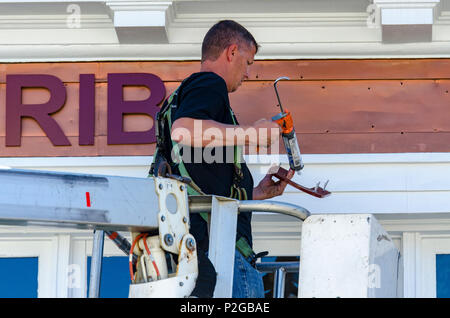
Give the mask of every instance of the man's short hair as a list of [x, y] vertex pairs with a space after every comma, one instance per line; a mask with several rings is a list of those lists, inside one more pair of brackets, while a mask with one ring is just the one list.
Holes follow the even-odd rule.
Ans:
[[205, 36], [202, 45], [202, 57], [201, 61], [203, 62], [207, 60], [215, 61], [228, 46], [235, 43], [239, 45], [245, 45], [249, 48], [253, 44], [257, 52], [259, 46], [250, 32], [237, 22], [230, 20], [222, 20], [212, 26]]

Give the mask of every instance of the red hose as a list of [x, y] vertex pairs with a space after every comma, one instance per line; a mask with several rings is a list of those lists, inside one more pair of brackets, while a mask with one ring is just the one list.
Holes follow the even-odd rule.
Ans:
[[139, 239], [146, 235], [145, 233], [141, 233], [135, 238], [131, 246], [129, 254], [129, 267], [131, 280], [132, 282], [136, 279], [135, 278], [133, 271], [133, 266], [132, 262], [133, 258], [133, 253], [135, 245]]
[[147, 252], [155, 270], [157, 275], [157, 279], [161, 278], [159, 270], [155, 261], [148, 247], [146, 239], [148, 235], [148, 233], [140, 233], [134, 240], [131, 246], [129, 256], [129, 266], [131, 281], [134, 282], [135, 278], [133, 271], [133, 265], [132, 263], [134, 247], [139, 239], [144, 238], [144, 245]]

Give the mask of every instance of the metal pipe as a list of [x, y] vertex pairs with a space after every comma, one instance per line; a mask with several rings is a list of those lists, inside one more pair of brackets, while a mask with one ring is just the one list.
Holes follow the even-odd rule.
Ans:
[[[283, 214], [292, 216], [297, 218], [303, 221], [310, 215], [310, 212], [304, 208], [296, 205], [284, 202], [273, 201], [265, 200], [249, 200], [245, 201], [238, 201], [238, 212], [270, 212]], [[201, 213], [205, 212], [209, 213], [211, 210], [211, 196], [190, 196], [189, 199], [189, 211], [192, 213]]]
[[310, 212], [302, 207], [292, 204], [284, 202], [273, 201], [261, 200], [250, 200], [246, 201], [239, 201], [239, 212], [250, 212], [254, 211], [267, 212], [271, 212], [283, 214], [292, 216], [297, 218], [303, 221], [310, 215]]
[[104, 230], [95, 230], [93, 244], [91, 262], [90, 280], [88, 298], [99, 298], [101, 276], [102, 264], [103, 253], [104, 241]]
[[275, 271], [274, 280], [274, 285], [273, 298], [284, 298], [285, 288], [285, 284], [286, 270], [284, 267], [280, 267]]
[[272, 273], [279, 269], [279, 268], [283, 267], [287, 273], [298, 273], [299, 269], [299, 262], [260, 262], [255, 264], [258, 271], [266, 273]]
[[285, 79], [283, 80], [289, 80], [289, 78], [287, 77], [279, 77], [279, 78], [275, 80], [274, 85], [274, 87], [278, 101], [281, 112], [281, 113], [285, 113], [284, 112], [279, 95], [278, 93], [277, 86], [278, 81]]

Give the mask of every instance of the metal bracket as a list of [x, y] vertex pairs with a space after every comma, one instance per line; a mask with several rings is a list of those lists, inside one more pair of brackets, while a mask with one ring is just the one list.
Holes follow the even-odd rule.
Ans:
[[189, 217], [187, 191], [187, 186], [175, 180], [158, 177], [154, 179], [155, 181], [155, 190], [158, 197], [159, 207], [158, 219], [160, 240], [161, 245], [164, 250], [177, 254], [180, 254], [180, 244], [184, 236], [189, 233]]

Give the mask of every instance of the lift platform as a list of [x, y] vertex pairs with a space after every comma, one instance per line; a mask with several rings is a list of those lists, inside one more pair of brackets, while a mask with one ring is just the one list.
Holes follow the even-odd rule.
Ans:
[[[3, 189], [0, 193], [0, 224], [25, 226], [38, 225], [94, 230], [89, 297], [98, 297], [103, 249], [104, 231], [119, 231], [142, 232], [158, 229], [165, 224], [180, 224], [180, 222], [170, 222], [171, 219], [182, 218], [181, 224], [188, 224], [189, 213], [211, 213], [209, 257], [214, 265], [218, 274], [215, 297], [231, 297], [237, 217], [237, 213], [255, 211], [281, 213], [287, 214], [303, 220], [310, 215], [306, 209], [291, 204], [271, 201], [242, 201], [216, 196], [187, 196], [186, 185], [179, 181], [166, 178], [139, 178], [13, 169], [0, 170], [0, 183]], [[173, 237], [181, 239], [181, 235], [177, 235], [180, 229], [172, 228], [165, 231], [171, 232]]]
[[[140, 178], [14, 169], [0, 170], [0, 225], [26, 226], [39, 225], [65, 228], [90, 229], [94, 231], [89, 297], [98, 297], [105, 231], [119, 231], [142, 232], [158, 229], [162, 235], [161, 244], [165, 251], [182, 244], [183, 234], [189, 229], [189, 213], [210, 213], [210, 249], [208, 255], [218, 274], [214, 297], [229, 298], [232, 294], [237, 213], [256, 212], [280, 213], [300, 219], [303, 223], [301, 248], [302, 260], [299, 275], [301, 281], [299, 295], [306, 297], [329, 297], [352, 296], [352, 289], [358, 297], [396, 297], [394, 283], [382, 286], [368, 284], [372, 269], [377, 269], [380, 282], [398, 280], [399, 253], [372, 215], [358, 217], [340, 216], [310, 216], [310, 212], [302, 207], [285, 202], [271, 201], [243, 201], [212, 195], [188, 197], [185, 183], [169, 178]], [[360, 242], [356, 253], [351, 252], [356, 242]], [[340, 258], [340, 249], [344, 250], [346, 258]], [[359, 274], [352, 280], [352, 271]], [[332, 254], [334, 259], [322, 260]], [[374, 288], [378, 288], [376, 292], [370, 292]]]

